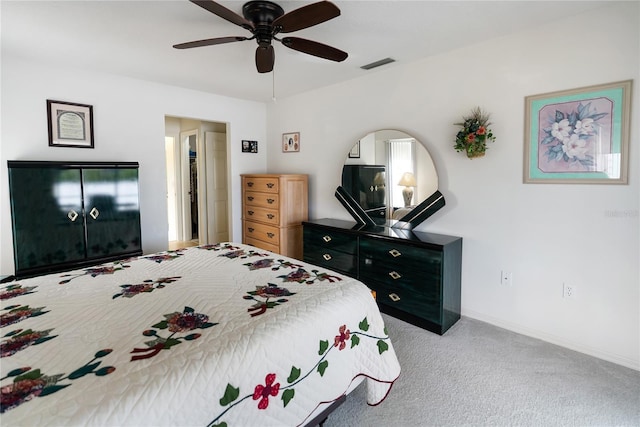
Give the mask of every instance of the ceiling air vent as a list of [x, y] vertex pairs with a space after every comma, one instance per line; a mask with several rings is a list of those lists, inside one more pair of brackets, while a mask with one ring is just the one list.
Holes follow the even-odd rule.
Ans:
[[360, 67], [362, 69], [368, 70], [384, 65], [395, 62], [395, 60], [391, 58], [385, 58], [383, 59], [382, 59]]

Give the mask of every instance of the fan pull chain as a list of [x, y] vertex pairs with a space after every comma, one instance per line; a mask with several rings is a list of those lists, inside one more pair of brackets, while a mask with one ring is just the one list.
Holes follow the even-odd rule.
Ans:
[[275, 67], [272, 71], [272, 100], [275, 104], [276, 103], [275, 84]]

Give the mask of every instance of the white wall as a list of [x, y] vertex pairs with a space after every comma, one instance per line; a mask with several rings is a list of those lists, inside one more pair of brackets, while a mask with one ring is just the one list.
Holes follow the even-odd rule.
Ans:
[[[259, 154], [241, 154], [241, 139], [266, 141], [266, 106], [261, 103], [240, 100], [122, 77], [36, 63], [2, 55], [2, 123], [0, 147], [0, 266], [2, 274], [10, 274], [14, 271], [8, 187], [7, 160], [136, 161], [140, 163], [140, 199], [143, 251], [147, 253], [166, 249], [168, 232], [164, 141], [165, 131], [165, 115], [229, 123], [229, 149], [231, 153], [230, 175], [232, 179], [233, 240], [241, 240], [241, 221], [240, 173], [263, 173], [266, 169], [266, 153], [262, 145]], [[74, 102], [93, 105], [94, 112], [95, 149], [48, 147], [46, 99]]]
[[[340, 182], [342, 164], [354, 142], [370, 131], [387, 128], [402, 130], [414, 136], [428, 148], [434, 160], [447, 206], [420, 227], [425, 230], [464, 237], [462, 300], [463, 314], [640, 370], [639, 266], [640, 124], [640, 35], [639, 2], [631, 2], [602, 8], [561, 22], [540, 25], [537, 30], [489, 41], [415, 63], [372, 71], [366, 77], [271, 103], [268, 116], [269, 172], [309, 173], [310, 177], [310, 218], [350, 218], [333, 195]], [[524, 117], [524, 97], [530, 95], [634, 78], [629, 185], [578, 185], [522, 184]], [[478, 104], [491, 113], [497, 141], [491, 145], [485, 158], [470, 160], [453, 149], [457, 127], [452, 125]], [[279, 143], [281, 132], [301, 131], [301, 153], [282, 153]], [[563, 281], [577, 287], [577, 298], [570, 300], [561, 298]], [[513, 287], [500, 285], [500, 270], [513, 272]]]

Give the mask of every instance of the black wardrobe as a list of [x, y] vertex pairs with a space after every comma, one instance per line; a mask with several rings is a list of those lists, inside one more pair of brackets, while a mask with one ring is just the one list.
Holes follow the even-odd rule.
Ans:
[[141, 240], [138, 181], [138, 162], [74, 162], [8, 161], [14, 254], [15, 276], [19, 278], [72, 269], [141, 254]]

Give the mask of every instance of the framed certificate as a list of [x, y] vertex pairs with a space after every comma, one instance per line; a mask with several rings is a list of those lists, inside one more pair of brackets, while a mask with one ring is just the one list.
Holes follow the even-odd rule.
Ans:
[[93, 107], [89, 105], [51, 100], [47, 100], [49, 146], [88, 148], [94, 148], [93, 119]]

